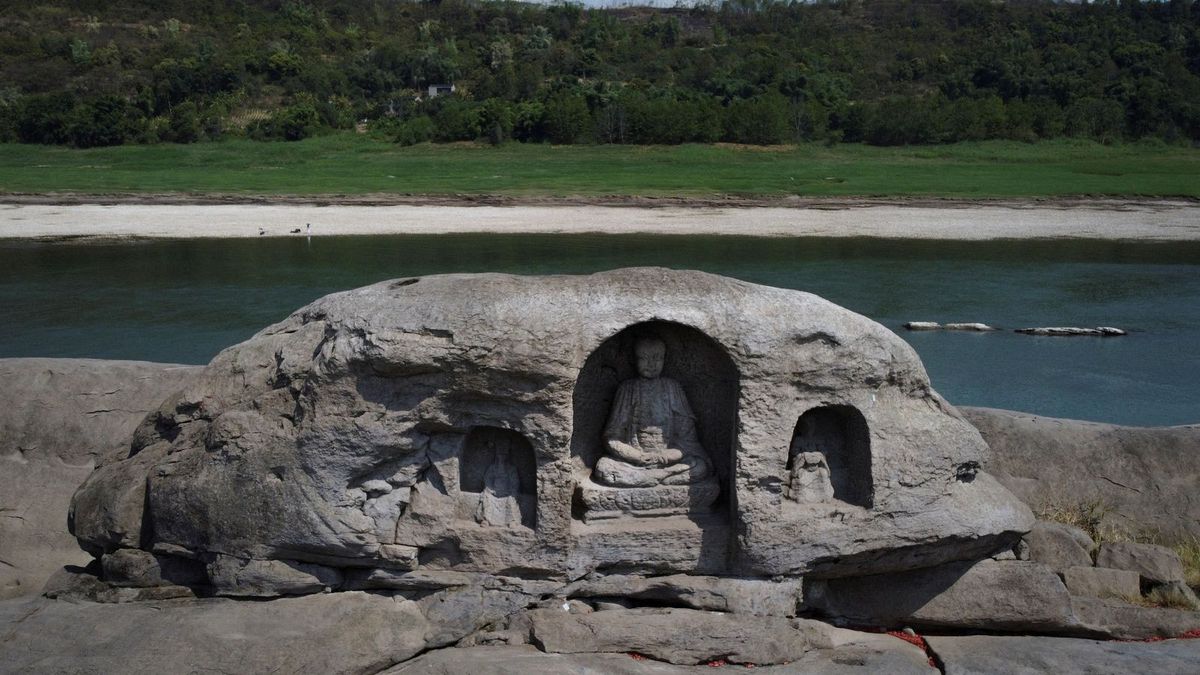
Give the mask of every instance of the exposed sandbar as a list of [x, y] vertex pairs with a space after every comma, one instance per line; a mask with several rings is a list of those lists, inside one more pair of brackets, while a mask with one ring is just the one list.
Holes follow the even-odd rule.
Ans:
[[720, 200], [546, 200], [422, 199], [400, 200], [290, 198], [237, 200], [164, 196], [103, 198], [0, 197], [0, 238], [208, 238], [288, 236], [296, 229], [314, 236], [351, 235], [471, 233], [517, 234], [522, 233], [700, 234], [717, 235], [847, 237], [961, 240], [1062, 238], [1158, 241], [1200, 241], [1200, 202], [1185, 200], [1144, 200], [970, 201], [942, 200], [796, 200], [721, 204]]

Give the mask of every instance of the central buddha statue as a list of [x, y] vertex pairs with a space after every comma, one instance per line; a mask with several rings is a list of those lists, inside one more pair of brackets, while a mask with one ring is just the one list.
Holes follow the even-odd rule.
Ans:
[[661, 339], [641, 338], [635, 345], [635, 358], [638, 377], [626, 380], [619, 385], [603, 435], [605, 455], [598, 460], [591, 478], [598, 484], [626, 488], [690, 485], [707, 479], [712, 473], [712, 466], [697, 436], [695, 418], [682, 387], [675, 380], [661, 376], [667, 346]]

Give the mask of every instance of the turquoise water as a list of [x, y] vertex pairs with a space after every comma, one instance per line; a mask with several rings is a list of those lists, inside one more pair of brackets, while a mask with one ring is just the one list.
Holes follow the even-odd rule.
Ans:
[[[956, 404], [1002, 407], [1053, 416], [1141, 425], [1200, 423], [1200, 244], [1139, 244], [1085, 241], [925, 242], [861, 239], [575, 235], [443, 235], [413, 236], [164, 241], [88, 244], [0, 241], [0, 314], [6, 318], [0, 337], [0, 356], [93, 357], [200, 363], [323, 294], [391, 278], [446, 272], [583, 273], [624, 266], [651, 265], [705, 270], [755, 282], [810, 291], [881, 322], [909, 341], [922, 356], [936, 389]], [[1124, 338], [1042, 338], [1012, 334], [908, 333], [900, 326], [908, 320], [981, 321], [1008, 328], [1044, 325], [1112, 325], [1132, 330]]]

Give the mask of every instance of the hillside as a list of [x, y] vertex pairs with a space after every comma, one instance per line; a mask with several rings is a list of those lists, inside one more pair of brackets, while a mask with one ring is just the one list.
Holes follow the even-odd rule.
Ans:
[[[53, 1], [0, 8], [0, 141], [90, 146], [210, 140], [233, 136], [297, 140], [326, 130], [360, 128], [405, 143], [469, 140], [668, 144], [723, 141], [756, 144], [814, 141], [899, 145], [991, 139], [1032, 140], [1069, 136], [1111, 141], [1152, 137], [1176, 144], [1200, 141], [1200, 1], [1069, 4], [1040, 0], [1000, 3], [977, 0], [807, 3], [741, 0], [674, 9], [585, 9], [580, 6], [450, 0], [440, 2], [255, 0]], [[430, 85], [454, 85], [454, 95], [430, 97]]]

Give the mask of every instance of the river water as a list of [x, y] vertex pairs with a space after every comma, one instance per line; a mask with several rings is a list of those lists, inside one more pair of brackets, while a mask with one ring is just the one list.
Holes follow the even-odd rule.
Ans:
[[[141, 241], [79, 244], [0, 240], [0, 356], [86, 357], [200, 363], [323, 294], [393, 278], [446, 272], [583, 273], [625, 266], [653, 265], [704, 270], [764, 284], [810, 291], [882, 323], [911, 343], [923, 359], [935, 388], [953, 403], [1007, 408], [1052, 416], [1137, 425], [1200, 423], [1200, 243], [1131, 243], [1070, 240], [967, 242], [717, 236], [610, 235], [416, 235], [397, 236]], [[910, 320], [984, 322], [1003, 327], [1112, 325], [1132, 331], [1122, 338], [1052, 338], [1003, 333], [906, 332], [901, 325]]]

